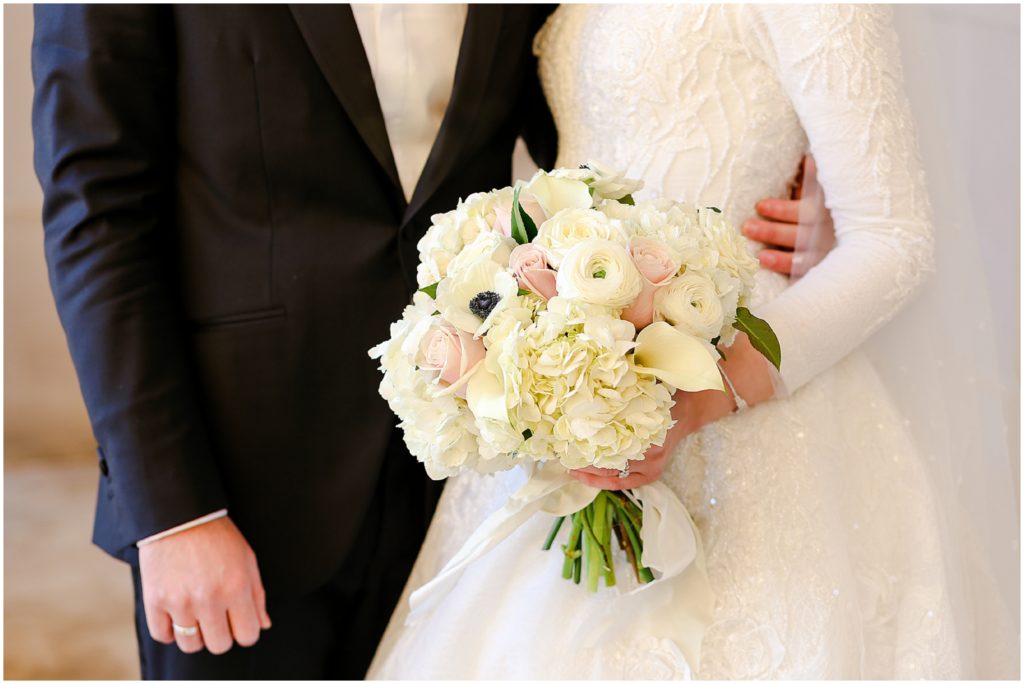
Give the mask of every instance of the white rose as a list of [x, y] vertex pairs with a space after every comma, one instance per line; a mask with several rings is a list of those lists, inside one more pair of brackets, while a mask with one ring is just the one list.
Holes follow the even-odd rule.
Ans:
[[447, 275], [450, 277], [464, 270], [470, 266], [480, 261], [489, 259], [503, 266], [507, 265], [512, 251], [517, 243], [512, 239], [493, 232], [481, 232], [454, 257], [447, 265]]
[[578, 243], [567, 252], [557, 275], [556, 284], [559, 296], [568, 299], [577, 299], [587, 303], [619, 308], [627, 306], [635, 300], [642, 290], [643, 280], [629, 253], [621, 244], [606, 239], [592, 238]]
[[586, 209], [566, 209], [556, 214], [540, 225], [534, 243], [547, 251], [548, 262], [557, 269], [565, 255], [573, 246], [586, 239], [597, 238], [625, 243], [626, 239], [620, 223], [597, 211]]
[[497, 314], [518, 301], [518, 282], [512, 273], [492, 260], [484, 258], [443, 280], [437, 285], [437, 305], [444, 319], [459, 329], [480, 336], [487, 332]]
[[658, 290], [655, 295], [655, 320], [665, 321], [687, 333], [708, 340], [718, 335], [723, 326], [724, 319], [722, 307], [714, 283], [703, 275], [688, 272], [676, 278], [666, 286]]

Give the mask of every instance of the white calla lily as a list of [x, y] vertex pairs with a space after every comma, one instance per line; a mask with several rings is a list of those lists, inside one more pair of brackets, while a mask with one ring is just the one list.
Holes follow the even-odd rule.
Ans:
[[574, 208], [589, 209], [593, 202], [589, 188], [585, 182], [567, 178], [557, 178], [540, 170], [523, 190], [533, 196], [549, 219], [561, 210]]
[[663, 321], [653, 323], [644, 328], [637, 337], [634, 355], [634, 363], [639, 371], [653, 376], [680, 390], [696, 392], [711, 389], [724, 390], [723, 381], [715, 359], [705, 344], [697, 338], [682, 332]]
[[469, 379], [466, 398], [468, 406], [477, 419], [487, 419], [506, 424], [510, 423], [506, 404], [504, 388], [500, 378], [485, 367], [481, 367]]

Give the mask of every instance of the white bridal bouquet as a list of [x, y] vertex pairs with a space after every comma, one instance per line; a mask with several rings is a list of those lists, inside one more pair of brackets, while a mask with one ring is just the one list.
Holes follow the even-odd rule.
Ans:
[[[566, 470], [592, 466], [620, 470], [666, 439], [674, 391], [723, 390], [717, 345], [730, 346], [738, 329], [777, 367], [781, 361], [778, 343], [769, 326], [745, 309], [758, 265], [746, 248], [745, 239], [726, 221], [718, 208], [697, 208], [664, 199], [635, 203], [633, 195], [643, 184], [594, 162], [578, 168], [538, 172], [530, 182], [467, 197], [455, 210], [436, 216], [419, 245], [418, 292], [391, 330], [391, 338], [369, 351], [385, 373], [379, 391], [400, 419], [407, 446], [435, 480], [469, 471], [494, 472], [525, 463], [560, 463]], [[609, 586], [615, 583], [611, 536], [615, 535], [641, 583], [654, 578], [642, 562], [641, 509], [636, 495], [602, 491], [583, 510], [557, 520], [543, 548], [549, 548], [566, 517], [572, 520], [562, 575], [596, 591], [601, 576]]]

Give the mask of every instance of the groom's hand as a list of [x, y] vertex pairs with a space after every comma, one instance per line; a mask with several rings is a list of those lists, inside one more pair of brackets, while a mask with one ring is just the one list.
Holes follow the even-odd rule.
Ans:
[[[229, 650], [235, 641], [242, 646], [251, 646], [259, 639], [261, 629], [270, 629], [271, 623], [265, 605], [265, 595], [254, 552], [232, 521], [224, 517], [172, 535], [141, 547], [139, 557], [144, 606], [150, 634], [156, 641], [167, 644], [176, 642], [184, 653], [195, 653], [205, 647], [215, 655]], [[173, 624], [183, 628], [199, 627], [195, 634], [190, 635], [174, 629]]]
[[[763, 243], [765, 248], [757, 254], [761, 266], [769, 270], [788, 275], [801, 275], [823, 259], [834, 243], [834, 231], [830, 213], [825, 204], [824, 194], [817, 181], [816, 168], [813, 157], [805, 156], [795, 182], [793, 191], [790, 198], [766, 198], [755, 204], [758, 217], [747, 220], [742, 227], [743, 234], [750, 239]], [[806, 244], [797, 249], [798, 230], [804, 230], [807, 237]]]

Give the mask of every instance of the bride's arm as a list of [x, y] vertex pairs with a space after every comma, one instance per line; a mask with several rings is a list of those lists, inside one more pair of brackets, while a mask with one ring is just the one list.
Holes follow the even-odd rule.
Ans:
[[[769, 321], [779, 338], [782, 351], [781, 377], [751, 346], [745, 335], [739, 335], [721, 365], [739, 396], [752, 405], [795, 390], [846, 356], [897, 313], [933, 266], [932, 232], [927, 194], [909, 104], [903, 92], [900, 60], [889, 8], [880, 6], [820, 5], [748, 7], [767, 46], [766, 57], [774, 66], [807, 135], [835, 227], [836, 246], [820, 263], [756, 314]], [[572, 474], [585, 483], [604, 488], [635, 487], [658, 478], [666, 458], [684, 436], [736, 409], [731, 392], [708, 391], [696, 393], [677, 392], [673, 416], [677, 421], [663, 447], [652, 448], [646, 469], [622, 480], [586, 472]]]
[[[839, 5], [765, 6], [757, 7], [779, 77], [806, 132], [835, 226], [836, 248], [807, 275], [758, 312], [778, 334], [783, 352], [781, 376], [784, 391], [792, 392], [854, 350], [903, 306], [932, 266], [932, 232], [926, 188], [910, 109], [903, 88], [897, 40], [888, 7]], [[740, 395], [752, 403], [763, 399], [763, 378], [752, 378], [754, 363], [730, 371], [728, 361], [725, 366]], [[762, 389], [749, 394], [743, 390], [751, 381]]]

